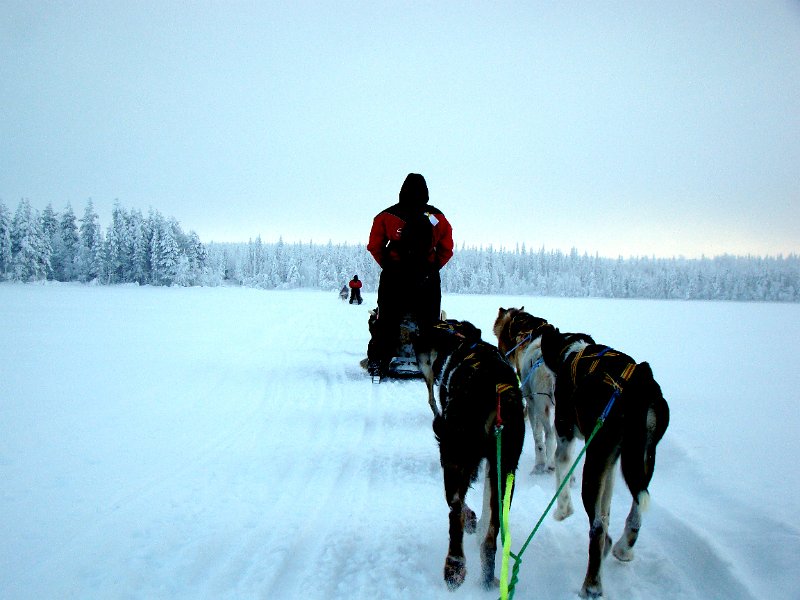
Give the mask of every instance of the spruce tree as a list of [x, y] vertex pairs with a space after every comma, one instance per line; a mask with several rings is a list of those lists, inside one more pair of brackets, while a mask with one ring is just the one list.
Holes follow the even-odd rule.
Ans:
[[50, 246], [44, 235], [39, 215], [31, 206], [27, 199], [21, 200], [13, 219], [11, 229], [12, 279], [25, 282], [46, 279], [50, 267]]
[[98, 260], [102, 255], [102, 249], [97, 247], [103, 241], [100, 234], [99, 219], [94, 210], [93, 203], [89, 198], [83, 217], [80, 221], [79, 233], [80, 243], [78, 255], [78, 276], [81, 281], [88, 282], [98, 278], [102, 270]]
[[11, 244], [11, 218], [8, 210], [4, 203], [0, 199], [0, 280], [7, 277], [11, 270], [12, 259]]
[[60, 218], [58, 236], [58, 243], [54, 249], [55, 262], [54, 269], [56, 275], [56, 279], [60, 281], [72, 281], [78, 279], [77, 268], [77, 260], [80, 240], [76, 223], [76, 217], [70, 204], [67, 205]]
[[106, 254], [108, 278], [110, 283], [120, 283], [129, 281], [128, 277], [133, 272], [131, 251], [132, 245], [129, 239], [128, 218], [124, 210], [116, 201], [112, 211], [112, 222], [106, 237]]
[[179, 232], [176, 221], [173, 218], [168, 221], [162, 221], [162, 229], [160, 233], [159, 246], [159, 269], [162, 281], [164, 285], [171, 285], [175, 280], [178, 273], [178, 267], [180, 255], [180, 250], [177, 238], [178, 238]]
[[131, 245], [132, 263], [131, 280], [141, 285], [147, 284], [149, 276], [149, 250], [144, 219], [139, 211], [132, 211], [130, 215], [129, 228], [129, 234], [131, 241]]
[[46, 242], [46, 247], [50, 249], [50, 254], [48, 262], [47, 279], [55, 279], [55, 271], [58, 267], [54, 259], [56, 253], [59, 248], [60, 244], [58, 233], [58, 216], [53, 209], [52, 204], [49, 202], [41, 214], [40, 221], [43, 235]]

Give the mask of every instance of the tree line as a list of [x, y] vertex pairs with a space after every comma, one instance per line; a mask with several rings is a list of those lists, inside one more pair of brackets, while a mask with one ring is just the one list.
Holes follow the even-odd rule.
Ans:
[[82, 218], [78, 219], [69, 204], [62, 213], [56, 213], [50, 204], [41, 212], [33, 208], [27, 199], [22, 199], [12, 217], [0, 200], [0, 279], [25, 282], [43, 280], [93, 282], [107, 284], [130, 283], [158, 285], [194, 285], [202, 283], [206, 251], [195, 232], [185, 234], [175, 218], [166, 218], [153, 209], [145, 216], [139, 210], [127, 211], [116, 202], [112, 212], [112, 222], [103, 233], [91, 199], [86, 205]]
[[[16, 281], [47, 280], [93, 282], [102, 284], [135, 283], [142, 285], [238, 285], [268, 289], [310, 288], [337, 291], [356, 273], [364, 281], [365, 291], [376, 290], [380, 270], [363, 245], [301, 243], [263, 242], [259, 236], [244, 243], [202, 243], [195, 232], [184, 233], [177, 220], [151, 209], [147, 215], [115, 204], [110, 225], [103, 232], [91, 200], [79, 220], [69, 205], [59, 214], [49, 205], [40, 213], [23, 198], [12, 216], [0, 200], [0, 279]], [[449, 293], [545, 296], [800, 302], [800, 256], [794, 255], [771, 257], [725, 255], [700, 259], [644, 257], [611, 259], [583, 253], [541, 249], [530, 251], [523, 245], [512, 250], [461, 246], [441, 273], [443, 291]]]

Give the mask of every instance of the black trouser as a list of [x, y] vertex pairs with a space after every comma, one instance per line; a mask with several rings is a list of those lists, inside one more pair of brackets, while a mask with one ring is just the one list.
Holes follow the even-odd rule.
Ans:
[[410, 314], [421, 331], [432, 326], [440, 319], [441, 293], [440, 275], [437, 269], [431, 268], [416, 272], [394, 268], [386, 268], [381, 273], [378, 291], [378, 319], [371, 328], [372, 337], [368, 347], [368, 359], [387, 364], [395, 354], [400, 336], [400, 326], [405, 315]]
[[362, 299], [360, 291], [360, 288], [351, 288], [351, 293], [350, 297], [349, 302], [351, 305], [354, 301], [358, 303], [356, 304], [360, 304], [362, 303]]

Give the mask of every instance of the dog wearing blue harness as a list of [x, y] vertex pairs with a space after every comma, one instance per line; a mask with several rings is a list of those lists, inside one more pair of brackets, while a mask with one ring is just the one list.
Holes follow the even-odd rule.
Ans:
[[[630, 356], [599, 344], [586, 334], [562, 333], [555, 327], [548, 325], [542, 328], [541, 349], [545, 367], [555, 375], [556, 431], [558, 436], [556, 452], [556, 478], [564, 477], [571, 464], [571, 447], [575, 437], [593, 440], [586, 449], [582, 480], [582, 498], [589, 522], [589, 556], [587, 570], [581, 593], [581, 597], [596, 598], [602, 595], [601, 568], [604, 557], [610, 552], [621, 561], [633, 560], [633, 547], [637, 540], [642, 522], [641, 514], [650, 499], [648, 489], [655, 467], [656, 446], [663, 436], [669, 423], [669, 408], [647, 362], [636, 363]], [[622, 536], [613, 546], [608, 532], [613, 486], [618, 462], [633, 499]], [[555, 519], [561, 520], [573, 513], [569, 486], [564, 486], [559, 496]]]
[[541, 329], [548, 321], [524, 312], [524, 307], [507, 309], [500, 307], [493, 327], [493, 331], [498, 341], [498, 348], [508, 359], [514, 367], [520, 380], [520, 386], [525, 402], [525, 408], [535, 444], [535, 463], [531, 474], [554, 473], [555, 467], [556, 435], [554, 425], [555, 402], [554, 397], [555, 380], [551, 371], [543, 366], [543, 360], [541, 350]]

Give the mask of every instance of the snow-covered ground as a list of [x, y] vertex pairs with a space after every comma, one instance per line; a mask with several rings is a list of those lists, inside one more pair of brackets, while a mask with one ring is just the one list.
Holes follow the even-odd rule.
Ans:
[[[341, 303], [334, 293], [223, 288], [157, 288], [0, 284], [0, 598], [278, 598], [297, 599], [497, 598], [478, 586], [478, 541], [467, 539], [468, 579], [459, 591], [447, 593], [441, 574], [447, 543], [447, 510], [424, 385], [420, 380], [372, 385], [358, 366], [368, 339], [366, 308], [374, 305], [374, 294], [360, 307]], [[651, 364], [671, 406], [672, 421], [659, 450], [651, 500], [633, 562], [623, 564], [610, 557], [603, 568], [606, 597], [613, 599], [793, 599], [800, 598], [799, 443], [800, 404], [796, 344], [800, 336], [800, 305], [464, 296], [445, 296], [443, 305], [449, 316], [475, 322], [489, 341], [498, 306], [521, 306], [567, 330], [582, 331]], [[561, 524], [549, 518], [523, 557], [516, 598], [575, 599], [585, 573], [588, 524], [579, 502], [575, 515]], [[556, 487], [550, 476], [532, 476], [533, 447], [529, 431], [511, 514], [512, 549], [519, 549]], [[631, 497], [619, 480], [612, 508], [612, 537], [620, 535]], [[481, 485], [476, 485], [469, 504], [481, 509]]]

